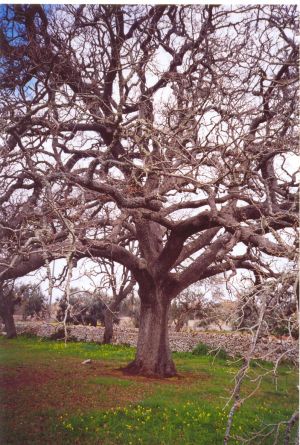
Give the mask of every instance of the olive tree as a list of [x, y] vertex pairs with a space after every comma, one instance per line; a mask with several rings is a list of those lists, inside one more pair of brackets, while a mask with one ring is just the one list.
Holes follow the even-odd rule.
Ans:
[[90, 293], [90, 292], [80, 290], [72, 287], [70, 290], [69, 305], [65, 295], [64, 295], [59, 302], [56, 317], [58, 321], [62, 322], [65, 319], [66, 324], [75, 324], [90, 325], [96, 327], [97, 325], [97, 321], [104, 322], [105, 305], [99, 297]]
[[46, 306], [46, 296], [43, 292], [40, 287], [32, 284], [25, 284], [18, 286], [17, 291], [21, 298], [23, 321], [28, 317], [34, 318], [32, 317], [44, 318], [46, 314], [47, 307]]
[[[172, 376], [177, 373], [171, 357], [167, 330], [169, 308], [173, 299], [192, 284], [223, 273], [226, 279], [244, 269], [265, 277], [278, 277], [273, 258], [295, 261], [297, 215], [296, 180], [294, 164], [297, 141], [297, 66], [298, 48], [295, 42], [296, 10], [295, 6], [234, 6], [172, 5], [148, 6], [68, 5], [62, 6], [11, 5], [1, 8], [0, 40], [2, 49], [0, 74], [1, 140], [0, 170], [1, 206], [0, 215], [1, 249], [0, 279], [5, 280], [22, 276], [58, 258], [67, 257], [75, 262], [83, 258], [105, 258], [119, 263], [128, 269], [138, 284], [141, 305], [139, 334], [136, 357], [127, 367], [127, 372], [147, 375]], [[133, 253], [129, 246], [134, 241], [138, 248]]]
[[171, 320], [174, 324], [175, 331], [179, 332], [189, 320], [198, 319], [199, 321], [198, 326], [206, 326], [215, 320], [215, 313], [216, 305], [214, 301], [211, 301], [205, 298], [205, 293], [200, 289], [188, 289], [190, 290], [183, 291], [171, 304], [170, 316]]

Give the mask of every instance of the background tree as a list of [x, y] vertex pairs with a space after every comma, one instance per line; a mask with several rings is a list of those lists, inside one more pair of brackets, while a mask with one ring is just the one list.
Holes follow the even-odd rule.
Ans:
[[[297, 145], [297, 112], [298, 48], [295, 42], [297, 15], [295, 6], [181, 6], [177, 5], [143, 6], [67, 5], [50, 8], [39, 5], [11, 5], [1, 8], [1, 126], [3, 130], [0, 167], [1, 209], [1, 255], [0, 278], [6, 280], [24, 275], [70, 252], [75, 262], [85, 257], [104, 258], [120, 263], [129, 270], [138, 284], [141, 304], [139, 334], [136, 358], [127, 368], [127, 372], [149, 375], [173, 376], [176, 372], [169, 348], [167, 325], [171, 301], [192, 284], [223, 273], [226, 279], [243, 269], [269, 277], [278, 277], [273, 258], [295, 260], [297, 215], [297, 184], [293, 163]], [[129, 247], [134, 240], [138, 246], [133, 253]]]
[[104, 327], [105, 327], [103, 339], [103, 343], [107, 344], [111, 343], [113, 336], [113, 323], [119, 321], [116, 313], [120, 310], [120, 306], [124, 299], [132, 294], [134, 286], [136, 282], [134, 278], [130, 276], [130, 272], [125, 268], [123, 266], [121, 271], [117, 270], [114, 262], [108, 260], [102, 259], [100, 263], [101, 265], [101, 269], [104, 275], [103, 277], [102, 284], [112, 294], [107, 303], [104, 312]]
[[127, 299], [122, 302], [120, 306], [120, 316], [122, 316], [129, 317], [134, 327], [135, 328], [139, 328], [140, 312], [140, 300], [138, 296], [137, 296], [135, 292], [133, 292], [130, 298]]
[[180, 331], [190, 320], [197, 320], [196, 328], [206, 328], [211, 329], [210, 325], [213, 325], [213, 329], [223, 330], [232, 328], [232, 321], [235, 320], [237, 311], [237, 304], [236, 300], [229, 299], [228, 293], [224, 287], [224, 279], [214, 277], [203, 282], [201, 287], [197, 286], [192, 286], [188, 289], [182, 292], [172, 303], [170, 313], [170, 318], [174, 323], [176, 331]]
[[47, 309], [46, 302], [46, 297], [40, 288], [36, 286], [28, 284], [30, 285], [22, 285], [18, 287], [18, 293], [21, 298], [22, 314], [24, 321], [28, 317], [44, 318]]
[[201, 326], [205, 326], [213, 321], [213, 311], [214, 303], [208, 300], [203, 294], [200, 289], [190, 290], [183, 291], [172, 303], [170, 313], [170, 318], [174, 323], [175, 327], [175, 331], [179, 332], [184, 326], [190, 320], [198, 319]]
[[69, 302], [70, 306], [68, 309], [68, 303], [65, 296], [61, 298], [56, 316], [57, 316], [58, 321], [62, 321], [66, 318], [66, 323], [78, 325], [78, 324], [96, 326], [98, 321], [104, 323], [106, 305], [102, 300], [101, 296], [91, 294], [90, 292], [80, 290], [72, 288], [70, 291], [70, 295]]

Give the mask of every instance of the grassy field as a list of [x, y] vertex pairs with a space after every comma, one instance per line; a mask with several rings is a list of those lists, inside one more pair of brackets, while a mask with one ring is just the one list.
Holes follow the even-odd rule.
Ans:
[[[235, 361], [185, 353], [175, 353], [174, 358], [180, 377], [163, 380], [124, 376], [119, 369], [134, 357], [134, 349], [125, 346], [101, 345], [82, 343], [70, 343], [65, 347], [63, 343], [21, 337], [14, 340], [0, 339], [1, 388], [1, 429], [0, 433], [1, 445], [17, 444], [21, 445], [70, 444], [137, 445], [141, 444], [162, 445], [215, 445], [222, 444], [228, 411], [224, 406], [233, 386], [234, 378], [239, 366]], [[272, 374], [264, 378], [257, 393], [245, 402], [236, 415], [232, 432], [236, 437], [229, 444], [241, 444], [243, 438], [250, 438], [252, 433], [262, 428], [271, 429], [271, 425], [288, 419], [298, 405], [297, 392], [297, 370], [286, 363], [279, 368], [276, 380]], [[243, 390], [244, 395], [250, 393], [256, 385], [255, 378], [261, 373], [271, 369], [270, 364], [254, 362]], [[253, 440], [252, 444], [274, 444], [274, 435]], [[283, 443], [284, 424], [280, 429], [278, 445]], [[80, 363], [88, 358], [93, 360], [88, 366]]]

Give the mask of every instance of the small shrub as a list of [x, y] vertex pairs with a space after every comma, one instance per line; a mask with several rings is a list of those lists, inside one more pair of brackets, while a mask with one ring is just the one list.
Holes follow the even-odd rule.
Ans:
[[37, 337], [37, 334], [33, 332], [27, 331], [29, 332], [25, 332], [19, 335], [22, 336], [20, 337], [27, 339], [33, 339]]
[[218, 358], [225, 360], [229, 359], [230, 358], [227, 352], [222, 348], [220, 348], [217, 353], [218, 354], [216, 354]]
[[203, 343], [200, 343], [193, 349], [192, 354], [195, 355], [208, 355], [210, 349], [207, 345]]
[[[194, 349], [192, 352], [193, 355], [207, 355], [211, 353], [212, 349], [210, 347], [203, 343], [199, 343]], [[226, 360], [230, 358], [228, 354], [223, 348], [219, 348], [217, 351], [212, 353], [211, 355], [215, 355], [219, 358], [225, 360]]]
[[[51, 340], [63, 340], [65, 337], [65, 332], [64, 327], [61, 326], [57, 328], [54, 333], [53, 333], [48, 337], [50, 341]], [[70, 328], [67, 328], [67, 337], [68, 341], [71, 341], [76, 342], [77, 340], [78, 339], [74, 336], [70, 334]]]

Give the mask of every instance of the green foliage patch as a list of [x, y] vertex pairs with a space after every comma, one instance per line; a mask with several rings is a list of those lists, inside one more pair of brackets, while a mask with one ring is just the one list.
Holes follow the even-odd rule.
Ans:
[[192, 354], [195, 355], [207, 355], [212, 354], [210, 355], [216, 356], [220, 359], [225, 360], [229, 359], [230, 357], [226, 351], [222, 348], [218, 348], [217, 350], [213, 351], [212, 352], [212, 348], [203, 343], [200, 343], [193, 349]]

